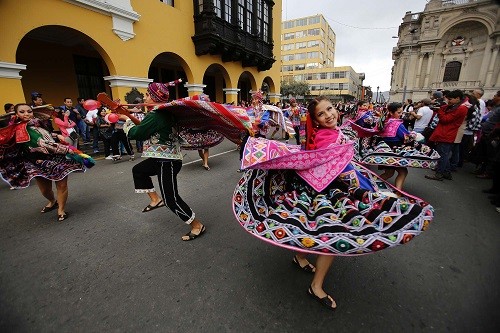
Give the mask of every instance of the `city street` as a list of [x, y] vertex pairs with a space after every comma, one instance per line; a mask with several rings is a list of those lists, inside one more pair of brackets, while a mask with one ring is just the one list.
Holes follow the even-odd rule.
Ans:
[[146, 213], [140, 211], [149, 203], [146, 194], [134, 194], [131, 167], [141, 160], [116, 162], [100, 159], [95, 167], [84, 174], [72, 174], [69, 179], [68, 220], [57, 222], [56, 211], [43, 214], [39, 212], [46, 203], [35, 183], [25, 190], [10, 190], [5, 181], [0, 184], [1, 219], [0, 224], [0, 332], [299, 332], [304, 331], [321, 332], [399, 332], [406, 331], [497, 332], [500, 328], [500, 245], [500, 217], [482, 190], [491, 187], [491, 180], [476, 179], [470, 172], [474, 166], [468, 165], [454, 175], [454, 180], [441, 182], [424, 179], [425, 170], [410, 169], [404, 190], [430, 202], [435, 207], [435, 219], [428, 230], [407, 245], [365, 256], [336, 258], [324, 284], [339, 306], [335, 312], [328, 311], [306, 294], [312, 275], [299, 270], [292, 263], [293, 253], [258, 240], [242, 229], [233, 216], [231, 201], [233, 190], [240, 177], [238, 155], [234, 144], [227, 140], [210, 151], [210, 172], [203, 169], [196, 151], [187, 151], [178, 180], [180, 193], [208, 229], [203, 236], [191, 242], [182, 242], [181, 237], [190, 229], [166, 207]]

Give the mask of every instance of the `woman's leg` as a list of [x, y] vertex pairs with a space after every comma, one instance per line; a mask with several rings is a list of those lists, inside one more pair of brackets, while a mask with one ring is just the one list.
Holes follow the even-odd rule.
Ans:
[[[316, 297], [323, 298], [329, 295], [323, 290], [323, 286], [324, 280], [328, 271], [331, 266], [335, 256], [322, 255], [318, 255], [316, 263], [316, 270], [313, 279], [311, 283], [311, 289]], [[333, 307], [337, 307], [335, 302], [332, 298], [333, 303]]]
[[402, 190], [405, 180], [408, 174], [408, 172], [407, 168], [396, 168], [396, 170], [398, 174], [395, 180], [395, 187], [399, 189], [400, 190]]
[[47, 207], [51, 207], [57, 202], [52, 188], [52, 181], [44, 178], [38, 177], [35, 178], [38, 187], [41, 193], [49, 202], [46, 206]]
[[385, 168], [383, 173], [380, 176], [382, 179], [387, 180], [391, 178], [394, 174], [395, 173], [395, 169], [393, 168]]
[[199, 155], [202, 160], [202, 166], [205, 168], [209, 168], [208, 164], [209, 150], [208, 148], [204, 149], [199, 149], [198, 152]]
[[303, 269], [308, 266], [311, 267], [311, 271], [314, 272], [315, 272], [315, 267], [307, 260], [306, 255], [305, 253], [300, 252], [296, 252], [295, 257], [296, 260], [301, 268]]
[[66, 175], [66, 177], [59, 181], [55, 182], [57, 190], [58, 213], [58, 215], [63, 215], [65, 212], [65, 206], [67, 201], [68, 195], [68, 178]]

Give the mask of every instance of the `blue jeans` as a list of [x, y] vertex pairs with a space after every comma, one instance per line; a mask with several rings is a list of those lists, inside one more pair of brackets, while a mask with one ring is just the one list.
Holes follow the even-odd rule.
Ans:
[[88, 142], [90, 139], [88, 135], [87, 134], [87, 125], [84, 121], [80, 120], [76, 122], [79, 130], [79, 133], [82, 137], [84, 142]]
[[450, 173], [451, 172], [450, 161], [450, 154], [452, 150], [454, 143], [452, 143], [438, 142], [437, 144], [436, 142], [435, 150], [439, 153], [440, 157], [438, 161], [436, 172], [442, 175], [445, 175]]
[[453, 171], [457, 170], [460, 160], [460, 143], [453, 143], [451, 154], [450, 163], [450, 169]]

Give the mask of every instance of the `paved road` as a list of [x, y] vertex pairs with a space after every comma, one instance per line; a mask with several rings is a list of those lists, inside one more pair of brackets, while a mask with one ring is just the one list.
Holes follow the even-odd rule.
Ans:
[[207, 226], [206, 234], [192, 243], [179, 241], [188, 228], [165, 208], [141, 214], [148, 201], [145, 196], [133, 193], [131, 167], [135, 162], [124, 161], [117, 164], [102, 159], [87, 174], [75, 174], [70, 177], [69, 219], [62, 223], [56, 222], [56, 213], [39, 214], [45, 202], [35, 186], [19, 191], [10, 191], [5, 184], [0, 185], [1, 218], [0, 225], [0, 331], [5, 332], [100, 332], [104, 331], [131, 332], [218, 332], [379, 331], [390, 332], [413, 331], [494, 332], [500, 328], [499, 251], [500, 218], [480, 190], [489, 187], [489, 181], [478, 180], [463, 169], [453, 181], [435, 182], [424, 179], [422, 170], [411, 170], [406, 187], [408, 192], [424, 197], [434, 205], [437, 216], [430, 229], [407, 245], [361, 257], [337, 257], [326, 281], [326, 288], [333, 293], [339, 307], [334, 313], [322, 308], [305, 294], [311, 277], [291, 264], [292, 253], [257, 240], [246, 233], [233, 218], [230, 196], [238, 179], [238, 153], [232, 144], [226, 141], [211, 150], [210, 171], [203, 170], [195, 152], [188, 152], [179, 180], [181, 194]]

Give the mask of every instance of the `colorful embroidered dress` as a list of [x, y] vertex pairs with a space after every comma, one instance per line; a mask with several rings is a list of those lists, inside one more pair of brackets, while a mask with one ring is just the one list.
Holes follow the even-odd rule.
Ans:
[[236, 219], [248, 232], [264, 241], [296, 251], [333, 255], [357, 255], [370, 253], [406, 243], [426, 229], [433, 218], [433, 208], [423, 200], [398, 190], [379, 178], [373, 173], [357, 164], [350, 162], [353, 155], [352, 142], [344, 143], [345, 137], [337, 130], [321, 129], [316, 135], [317, 149], [308, 151], [300, 150], [298, 146], [289, 146], [280, 142], [257, 138], [250, 138], [245, 147], [242, 168], [248, 169], [237, 184], [233, 197], [233, 209]]
[[36, 177], [40, 177], [55, 181], [61, 180], [71, 173], [76, 171], [83, 172], [87, 169], [82, 160], [77, 158], [74, 154], [68, 154], [69, 146], [55, 142], [50, 133], [42, 127], [40, 120], [35, 118], [26, 123], [17, 123], [1, 129], [0, 152], [0, 172], [2, 179], [12, 187], [19, 189], [25, 188], [29, 186], [31, 180]]
[[366, 129], [353, 122], [349, 121], [340, 128], [354, 143], [355, 152], [354, 161], [367, 165], [424, 168], [434, 168], [439, 158], [439, 154], [428, 146], [416, 140], [416, 133], [407, 131], [401, 119], [389, 119], [381, 132], [377, 127]]

